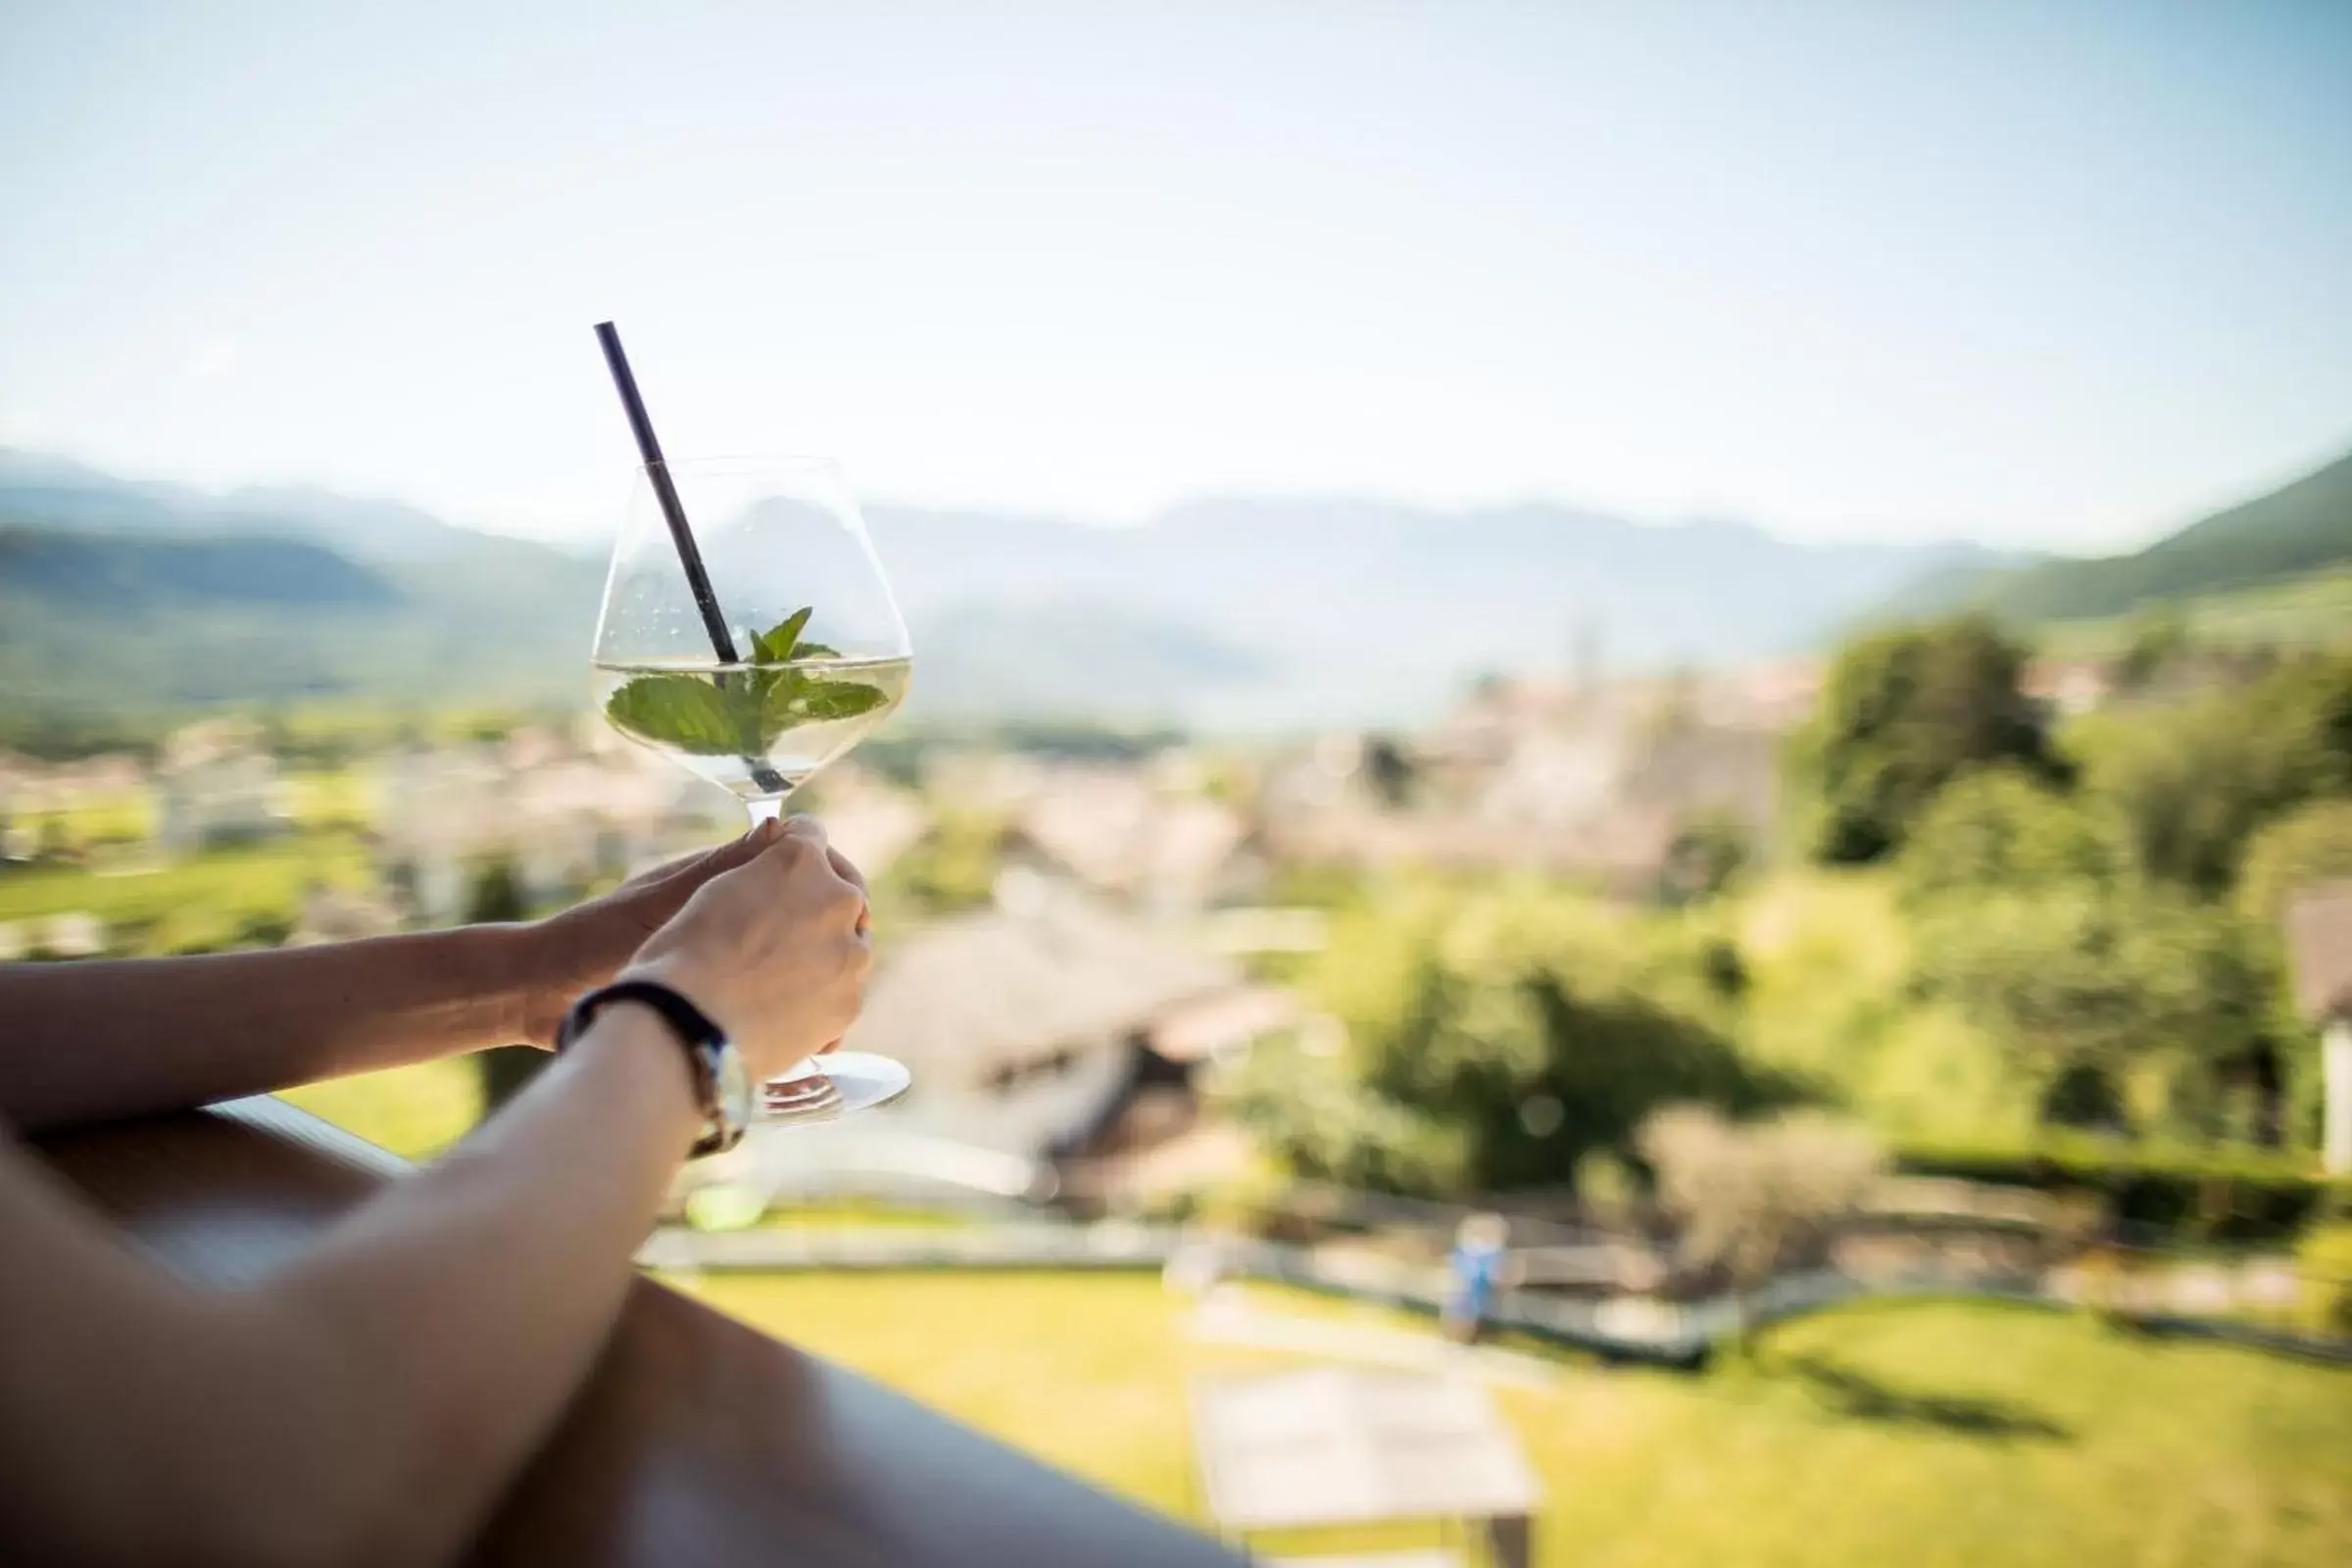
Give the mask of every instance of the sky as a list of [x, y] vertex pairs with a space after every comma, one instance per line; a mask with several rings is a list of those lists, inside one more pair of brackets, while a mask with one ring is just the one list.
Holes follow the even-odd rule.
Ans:
[[0, 0], [0, 442], [203, 485], [295, 481], [410, 499], [463, 521], [542, 536], [594, 536], [623, 510], [633, 456], [589, 328], [617, 319], [671, 455], [830, 453], [868, 498], [1129, 521], [1205, 494], [1348, 494], [1446, 507], [1545, 499], [1655, 517], [1731, 516], [1809, 539], [1950, 539], [2083, 551], [2131, 546], [2352, 447], [2352, 6], [2338, 3], [1889, 3], [827, 5], [61, 5]]

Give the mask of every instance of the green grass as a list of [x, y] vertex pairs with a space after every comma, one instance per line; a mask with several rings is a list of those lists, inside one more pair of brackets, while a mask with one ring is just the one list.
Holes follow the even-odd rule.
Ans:
[[[1546, 1487], [1542, 1561], [1552, 1565], [1818, 1564], [2318, 1564], [2352, 1560], [2352, 1375], [2239, 1349], [2121, 1338], [2073, 1316], [1970, 1304], [1929, 1303], [1847, 1310], [1793, 1323], [1768, 1335], [1755, 1362], [1695, 1377], [1565, 1361], [1556, 1389], [1500, 1396]], [[1188, 1346], [1176, 1303], [1152, 1276], [933, 1274], [710, 1276], [689, 1286], [710, 1303], [880, 1379], [1060, 1466], [1159, 1509], [1196, 1515], [1182, 1394], [1188, 1371], [1232, 1363], [1236, 1353]], [[1268, 1304], [1310, 1311], [1357, 1311], [1266, 1291]]]
[[428, 1159], [463, 1137], [480, 1115], [480, 1084], [471, 1060], [460, 1057], [367, 1073], [282, 1091], [280, 1098], [381, 1147], [415, 1160]]
[[143, 840], [154, 835], [156, 812], [153, 793], [142, 788], [85, 796], [58, 808], [21, 812], [13, 824], [32, 831], [38, 843], [48, 843], [53, 833], [61, 835], [65, 843], [78, 849], [101, 843]]
[[375, 820], [373, 775], [356, 768], [300, 772], [286, 775], [293, 818], [306, 831], [366, 829]]

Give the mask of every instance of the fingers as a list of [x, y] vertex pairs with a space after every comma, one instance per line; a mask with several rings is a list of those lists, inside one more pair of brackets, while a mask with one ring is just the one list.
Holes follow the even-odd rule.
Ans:
[[675, 882], [698, 883], [751, 861], [775, 835], [776, 824], [765, 821], [728, 842], [678, 856], [656, 866], [632, 879], [634, 883], [648, 888]]
[[856, 927], [857, 933], [863, 936], [871, 926], [870, 896], [864, 877], [852, 860], [838, 850], [828, 848], [828, 861], [836, 876], [855, 889], [859, 900], [859, 910]]
[[831, 849], [821, 823], [812, 817], [797, 816], [783, 823], [755, 860], [765, 874], [788, 883], [806, 861], [819, 867], [827, 891], [822, 895], [829, 908], [860, 931], [864, 929], [866, 897], [863, 879], [846, 857]]
[[867, 890], [864, 878], [848, 857], [832, 847], [822, 823], [814, 817], [797, 816], [783, 824], [782, 833], [785, 838], [822, 853], [826, 866], [835, 878], [857, 893], [861, 900], [866, 896]]
[[852, 860], [838, 849], [832, 847], [820, 820], [808, 816], [795, 816], [786, 825], [786, 830], [823, 849], [830, 868], [836, 877], [855, 890], [862, 901], [868, 896], [869, 891], [863, 875]]

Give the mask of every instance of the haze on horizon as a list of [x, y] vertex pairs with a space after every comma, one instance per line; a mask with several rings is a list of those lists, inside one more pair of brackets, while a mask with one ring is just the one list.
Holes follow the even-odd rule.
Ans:
[[1373, 6], [1134, 8], [1050, 5], [632, 9], [603, 4], [464, 8], [436, 0], [368, 19], [287, 5], [191, 9], [130, 3], [0, 10], [0, 443], [203, 485], [304, 482], [410, 499], [459, 520], [546, 536], [594, 534], [617, 515], [631, 457], [587, 327], [618, 318], [673, 453], [820, 449], [844, 457], [867, 498], [1127, 520], [1201, 494], [1349, 494], [1443, 506], [1546, 499], [1645, 516], [1738, 516], [1797, 536], [2123, 548], [2265, 487], [2352, 445], [2352, 7], [2314, 4]]

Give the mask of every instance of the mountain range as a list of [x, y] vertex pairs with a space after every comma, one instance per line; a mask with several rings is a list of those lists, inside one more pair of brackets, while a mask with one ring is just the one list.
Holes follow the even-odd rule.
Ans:
[[2352, 564], [2352, 452], [2276, 489], [2211, 514], [2135, 552], [2103, 558], [2051, 559], [2013, 570], [1963, 568], [1914, 586], [1910, 598], [1919, 605], [1981, 605], [2024, 624], [2112, 616], [2214, 595], [2277, 584]]
[[[866, 514], [918, 648], [913, 710], [937, 717], [1102, 718], [1237, 727], [1412, 721], [1482, 671], [1602, 664], [1616, 671], [1723, 664], [1807, 652], [1886, 609], [1984, 602], [2024, 614], [2070, 612], [2244, 570], [2278, 572], [2349, 553], [2342, 504], [2350, 461], [2114, 563], [2034, 560], [1965, 545], [1805, 544], [1731, 520], [1652, 523], [1544, 503], [1446, 513], [1351, 499], [1222, 499], [1176, 508], [1138, 527], [874, 505]], [[471, 530], [406, 505], [295, 488], [215, 493], [122, 478], [52, 457], [0, 451], [0, 691], [14, 708], [147, 708], [337, 694], [421, 701], [579, 701], [603, 569], [591, 555]]]

